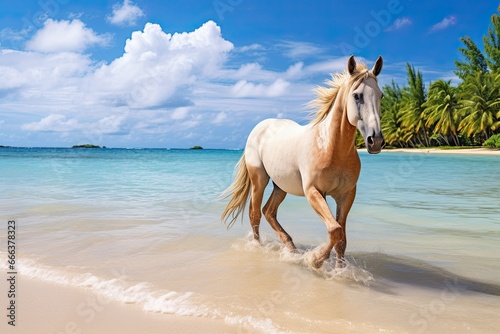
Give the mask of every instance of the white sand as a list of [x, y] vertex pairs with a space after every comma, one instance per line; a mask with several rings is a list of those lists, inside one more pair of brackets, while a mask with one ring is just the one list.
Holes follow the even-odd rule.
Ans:
[[[489, 155], [500, 156], [500, 150], [496, 149], [482, 148], [458, 149], [445, 149], [447, 150], [436, 148], [424, 148], [420, 149], [404, 148], [397, 149], [384, 149], [383, 153], [397, 152], [412, 153], [435, 154], [453, 154], [476, 155]], [[360, 151], [366, 151], [364, 148]]]

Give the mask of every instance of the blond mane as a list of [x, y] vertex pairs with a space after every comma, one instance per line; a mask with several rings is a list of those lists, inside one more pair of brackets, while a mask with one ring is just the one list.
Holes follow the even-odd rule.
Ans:
[[[340, 73], [332, 74], [332, 78], [325, 82], [326, 86], [319, 86], [315, 88], [316, 98], [308, 104], [308, 106], [317, 110], [312, 113], [313, 115], [312, 124], [316, 124], [322, 121], [329, 113], [334, 102], [335, 101], [340, 90], [344, 86], [349, 87], [354, 86], [355, 89], [360, 85], [363, 80], [369, 77], [377, 78], [367, 68], [365, 64], [361, 63], [357, 63], [355, 72], [351, 75], [345, 70]], [[349, 89], [345, 89], [343, 98], [349, 93]]]

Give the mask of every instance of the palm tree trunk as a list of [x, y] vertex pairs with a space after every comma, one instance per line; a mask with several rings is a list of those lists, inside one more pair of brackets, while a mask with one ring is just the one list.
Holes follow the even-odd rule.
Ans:
[[445, 142], [447, 146], [451, 146], [448, 137], [449, 139], [449, 136], [443, 135], [441, 136]]

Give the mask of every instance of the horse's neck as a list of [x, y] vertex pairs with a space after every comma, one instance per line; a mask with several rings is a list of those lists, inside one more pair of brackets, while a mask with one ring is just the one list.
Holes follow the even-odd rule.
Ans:
[[328, 143], [325, 147], [329, 152], [326, 154], [337, 157], [341, 156], [352, 155], [355, 150], [354, 144], [356, 133], [356, 128], [349, 121], [347, 115], [347, 107], [342, 99], [342, 95], [340, 94], [339, 98], [334, 102], [328, 115], [318, 125], [320, 133]]

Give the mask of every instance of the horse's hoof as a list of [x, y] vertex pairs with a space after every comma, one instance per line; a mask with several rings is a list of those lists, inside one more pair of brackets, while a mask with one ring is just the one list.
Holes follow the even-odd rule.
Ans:
[[317, 259], [318, 260], [314, 260], [312, 263], [313, 268], [318, 269], [320, 269], [322, 266], [324, 261]]
[[292, 253], [296, 253], [297, 251], [296, 247], [293, 242], [289, 241], [291, 242], [286, 242], [285, 245], [286, 249], [290, 252]]
[[311, 266], [315, 269], [318, 269], [322, 267], [324, 260], [323, 260], [320, 258], [318, 258], [317, 254], [312, 253], [312, 254], [308, 256], [308, 261]]
[[336, 262], [335, 269], [344, 269], [346, 266], [346, 264], [344, 260], [337, 260]]

